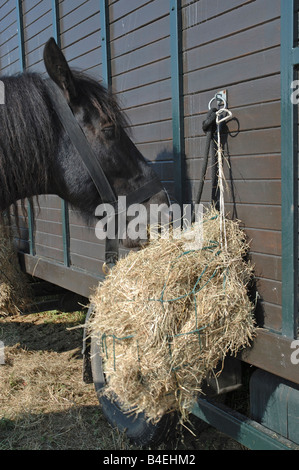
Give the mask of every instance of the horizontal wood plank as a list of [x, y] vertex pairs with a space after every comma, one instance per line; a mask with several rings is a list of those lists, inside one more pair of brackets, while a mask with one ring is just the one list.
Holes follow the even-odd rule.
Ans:
[[279, 18], [280, 14], [280, 4], [279, 0], [257, 0], [254, 2], [247, 2], [238, 8], [233, 9], [224, 14], [219, 14], [216, 6], [212, 5], [213, 15], [208, 22], [202, 17], [200, 22], [184, 31], [183, 36], [184, 49], [190, 49], [198, 46], [199, 38], [201, 38], [201, 44], [209, 43], [216, 39], [224, 38], [241, 32], [255, 25], [264, 23], [275, 18]]

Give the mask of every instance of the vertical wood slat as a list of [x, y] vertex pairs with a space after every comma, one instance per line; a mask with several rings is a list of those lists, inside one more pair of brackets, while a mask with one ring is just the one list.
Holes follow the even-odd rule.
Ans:
[[[70, 252], [70, 239], [69, 216], [69, 208], [68, 204], [65, 200], [61, 199], [62, 224], [63, 246], [63, 253], [64, 265], [68, 267], [71, 265]], [[60, 28], [59, 5], [59, 0], [52, 0], [53, 25], [53, 36], [58, 46], [61, 47], [60, 34]]]
[[298, 309], [297, 294], [298, 272], [298, 248], [297, 244], [298, 230], [298, 190], [297, 186], [298, 172], [298, 155], [297, 108], [291, 101], [291, 83], [295, 79], [294, 46], [295, 39], [294, 8], [294, 0], [282, 0], [281, 3], [281, 169], [282, 213], [282, 335], [293, 338], [296, 337], [296, 318]]
[[[100, 0], [100, 16], [101, 38], [102, 60], [102, 74], [103, 84], [107, 89], [112, 85], [111, 65], [110, 37], [110, 28], [109, 13], [108, 0]], [[111, 240], [107, 237], [105, 240], [105, 261], [108, 266], [112, 266], [116, 261], [119, 255], [119, 245], [118, 240]], [[111, 253], [113, 253], [112, 258]]]
[[[24, 72], [26, 68], [25, 54], [24, 43], [24, 34], [23, 15], [22, 0], [16, 0], [17, 24], [18, 32], [19, 61], [20, 59], [20, 71]], [[27, 208], [28, 216], [29, 245], [30, 254], [34, 256], [36, 254], [34, 236], [34, 214], [33, 205], [31, 200], [29, 200]]]
[[182, 63], [182, 42], [181, 38], [182, 34], [181, 7], [181, 0], [170, 0], [170, 26], [171, 48], [171, 80], [172, 102], [172, 118], [173, 140], [174, 166], [174, 193], [177, 204], [183, 205], [183, 194], [182, 190], [183, 184], [183, 162], [184, 150], [183, 107], [183, 86]]
[[106, 0], [100, 0], [100, 17], [101, 37], [102, 59], [102, 75], [103, 81], [104, 86], [108, 88], [111, 84], [112, 80], [111, 71], [111, 63], [110, 42], [109, 15], [108, 4]]

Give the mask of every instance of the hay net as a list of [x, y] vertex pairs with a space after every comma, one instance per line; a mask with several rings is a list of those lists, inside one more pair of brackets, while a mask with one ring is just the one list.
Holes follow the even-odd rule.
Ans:
[[[143, 412], [149, 420], [157, 421], [167, 412], [178, 410], [183, 420], [187, 417], [206, 377], [228, 354], [235, 355], [240, 349], [249, 345], [255, 333], [254, 306], [247, 295], [247, 287], [253, 275], [253, 267], [244, 258], [248, 250], [248, 245], [238, 222], [226, 219], [226, 232], [227, 246], [223, 248], [219, 227], [219, 214], [213, 207], [203, 215], [203, 238], [201, 249], [186, 249], [186, 238], [184, 237], [153, 240], [143, 249], [137, 252], [131, 252], [117, 263], [103, 283], [99, 285], [90, 300], [94, 307], [94, 312], [89, 324], [90, 334], [97, 339], [102, 356], [107, 383], [102, 392], [111, 400], [116, 396], [123, 409], [138, 413]], [[195, 223], [190, 230], [199, 230]]]

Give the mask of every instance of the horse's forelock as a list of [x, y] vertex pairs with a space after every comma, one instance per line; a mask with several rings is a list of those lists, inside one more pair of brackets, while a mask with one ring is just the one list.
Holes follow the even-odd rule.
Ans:
[[104, 87], [97, 81], [90, 77], [78, 72], [74, 72], [74, 74], [78, 96], [89, 100], [92, 104], [98, 115], [114, 126], [117, 131], [119, 131], [124, 128], [128, 128], [129, 124], [127, 118], [121, 110], [119, 105], [114, 95], [110, 89], [109, 90]]

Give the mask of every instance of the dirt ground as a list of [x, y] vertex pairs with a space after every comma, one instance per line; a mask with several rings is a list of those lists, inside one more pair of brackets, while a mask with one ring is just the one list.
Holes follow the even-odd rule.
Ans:
[[[0, 318], [0, 341], [4, 342], [5, 363], [0, 366], [0, 450], [135, 450], [125, 436], [110, 426], [102, 415], [93, 385], [85, 384], [82, 379], [82, 335], [83, 331], [80, 327], [84, 321], [84, 312], [61, 313], [55, 311], [43, 313]], [[241, 445], [210, 427], [205, 425], [192, 415], [189, 426], [193, 433], [183, 428], [171, 444], [171, 449], [188, 450], [246, 450]], [[164, 444], [158, 450], [168, 450]]]

